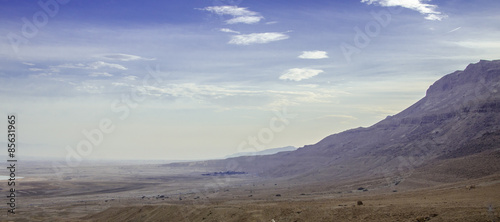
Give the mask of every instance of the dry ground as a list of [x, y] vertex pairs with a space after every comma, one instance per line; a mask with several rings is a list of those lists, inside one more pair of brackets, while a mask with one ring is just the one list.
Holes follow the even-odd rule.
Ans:
[[[26, 167], [29, 174], [19, 181], [18, 190], [18, 207], [16, 216], [7, 217], [5, 213], [0, 214], [0, 221], [203, 221], [375, 221], [500, 221], [500, 174], [477, 179], [457, 182], [434, 182], [410, 177], [396, 186], [388, 186], [383, 178], [359, 181], [345, 181], [339, 184], [332, 181], [312, 183], [305, 181], [303, 183], [291, 182], [296, 180], [263, 180], [250, 175], [241, 175], [226, 177], [200, 176], [204, 169], [183, 169], [171, 168], [160, 165], [99, 166], [78, 168], [78, 172], [61, 180], [55, 177], [47, 167], [35, 164]], [[0, 184], [3, 193], [6, 193], [6, 182]], [[467, 190], [466, 185], [476, 185], [475, 189]], [[358, 199], [364, 205], [357, 205]], [[368, 191], [357, 190], [362, 187]]]

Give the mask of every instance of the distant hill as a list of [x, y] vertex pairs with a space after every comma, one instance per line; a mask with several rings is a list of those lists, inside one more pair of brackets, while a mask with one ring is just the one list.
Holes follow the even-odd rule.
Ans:
[[[453, 169], [454, 178], [471, 178], [474, 174], [459, 174], [468, 170], [459, 168], [473, 165], [476, 169], [500, 169], [500, 107], [500, 60], [488, 61], [482, 60], [477, 63], [468, 65], [463, 71], [456, 71], [443, 77], [430, 86], [425, 97], [396, 115], [387, 118], [367, 128], [358, 128], [331, 135], [313, 145], [308, 145], [291, 152], [278, 153], [273, 155], [231, 158], [231, 160], [219, 160], [195, 162], [190, 165], [213, 168], [218, 171], [243, 171], [264, 177], [279, 177], [296, 178], [302, 181], [317, 181], [321, 180], [336, 181], [372, 177], [393, 178], [402, 177], [432, 164], [432, 172], [446, 173], [448, 169]], [[187, 166], [187, 163], [171, 164], [171, 166]], [[475, 162], [460, 163], [467, 160]], [[496, 172], [489, 170], [485, 170], [482, 172]], [[468, 156], [474, 156], [474, 158], [463, 158]]]
[[245, 156], [255, 156], [270, 155], [275, 154], [281, 152], [291, 151], [295, 151], [297, 148], [292, 146], [289, 146], [285, 147], [268, 149], [256, 152], [243, 152], [237, 153], [224, 157], [225, 159], [230, 158]]

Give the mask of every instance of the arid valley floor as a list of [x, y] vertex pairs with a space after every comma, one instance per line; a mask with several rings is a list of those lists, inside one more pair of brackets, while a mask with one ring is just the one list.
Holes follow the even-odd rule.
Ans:
[[[25, 162], [24, 166], [25, 178], [19, 180], [18, 202], [16, 215], [7, 217], [6, 208], [2, 207], [1, 221], [274, 221], [447, 221], [500, 221], [500, 173], [480, 178], [442, 178], [437, 180], [428, 173], [428, 169], [415, 168], [407, 172], [398, 185], [389, 184], [386, 177], [347, 181], [299, 181], [291, 179], [283, 179], [275, 180], [258, 178], [253, 175], [200, 176], [208, 169], [181, 168], [163, 164], [81, 166], [73, 169], [72, 176], [66, 175], [61, 179], [55, 175], [50, 162]], [[498, 159], [499, 150], [488, 154]], [[465, 189], [471, 185], [475, 185], [474, 189]], [[4, 192], [6, 183], [1, 183]], [[358, 205], [358, 201], [362, 201], [362, 205]]]

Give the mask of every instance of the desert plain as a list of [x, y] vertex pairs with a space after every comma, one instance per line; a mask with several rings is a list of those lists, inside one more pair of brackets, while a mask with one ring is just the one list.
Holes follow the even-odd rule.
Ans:
[[[455, 176], [447, 177], [440, 176], [439, 170], [432, 170], [432, 165], [406, 171], [397, 186], [385, 177], [361, 178], [357, 180], [340, 181], [316, 180], [312, 177], [307, 180], [298, 180], [291, 178], [266, 178], [250, 174], [221, 174], [213, 176], [201, 175], [212, 172], [206, 168], [187, 167], [158, 163], [92, 163], [69, 169], [59, 176], [53, 170], [49, 161], [27, 161], [21, 164], [24, 178], [18, 179], [17, 203], [15, 215], [7, 215], [7, 207], [2, 207], [1, 221], [276, 221], [477, 221], [500, 221], [500, 173], [484, 176], [473, 173], [477, 171], [489, 171], [485, 169], [473, 169], [465, 164], [456, 165], [453, 161], [439, 162], [441, 169], [456, 170]], [[494, 159], [500, 158], [500, 151], [492, 151], [475, 157], [454, 160], [458, 163], [484, 160], [485, 154]], [[6, 193], [7, 181], [1, 181], [2, 192]], [[498, 164], [491, 169], [499, 168]]]

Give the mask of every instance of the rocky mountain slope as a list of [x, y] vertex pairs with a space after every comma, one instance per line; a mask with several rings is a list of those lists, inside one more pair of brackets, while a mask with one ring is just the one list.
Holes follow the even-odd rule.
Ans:
[[252, 152], [241, 152], [232, 154], [225, 157], [225, 159], [230, 158], [245, 156], [255, 156], [270, 155], [275, 154], [281, 152], [294, 151], [298, 148], [291, 146], [285, 146], [287, 147], [273, 148], [260, 151]]
[[[256, 157], [240, 157], [223, 160], [198, 162], [189, 164], [223, 171], [228, 170], [249, 172], [259, 176], [268, 177], [295, 178], [317, 180], [336, 180], [393, 175], [398, 178], [426, 165], [440, 161], [488, 152], [497, 152], [500, 148], [500, 60], [488, 61], [482, 60], [477, 63], [468, 65], [465, 70], [454, 72], [443, 77], [430, 86], [424, 98], [396, 115], [387, 118], [368, 128], [359, 128], [328, 136], [314, 145], [309, 145], [290, 152], [284, 152], [273, 155]], [[492, 164], [496, 166], [500, 163], [500, 157], [484, 159], [489, 161], [483, 164]], [[187, 166], [183, 164], [172, 164], [168, 166]], [[495, 159], [497, 163], [490, 163]]]

